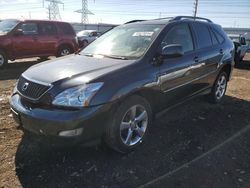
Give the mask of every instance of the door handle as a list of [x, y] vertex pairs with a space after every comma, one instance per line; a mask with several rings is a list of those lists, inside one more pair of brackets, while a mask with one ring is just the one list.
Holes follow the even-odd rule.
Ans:
[[197, 63], [199, 62], [199, 60], [198, 56], [195, 56], [194, 58], [194, 62]]
[[190, 66], [190, 70], [200, 68], [204, 66], [206, 64], [204, 62], [202, 63]]

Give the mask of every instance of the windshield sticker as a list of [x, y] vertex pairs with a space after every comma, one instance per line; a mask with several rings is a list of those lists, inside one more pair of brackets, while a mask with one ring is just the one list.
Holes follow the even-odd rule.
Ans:
[[131, 36], [150, 36], [150, 37], [155, 33], [153, 32], [136, 32]]

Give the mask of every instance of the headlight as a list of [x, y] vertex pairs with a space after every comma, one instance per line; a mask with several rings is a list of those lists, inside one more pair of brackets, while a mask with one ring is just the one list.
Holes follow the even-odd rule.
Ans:
[[103, 83], [90, 83], [92, 84], [87, 84], [83, 86], [80, 86], [67, 89], [56, 96], [52, 103], [54, 105], [61, 106], [80, 107], [88, 106], [91, 99], [100, 88], [102, 87]]

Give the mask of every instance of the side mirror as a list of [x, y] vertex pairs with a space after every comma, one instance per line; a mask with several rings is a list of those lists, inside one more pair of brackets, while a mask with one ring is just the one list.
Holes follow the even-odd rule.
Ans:
[[184, 55], [184, 54], [183, 50], [182, 45], [178, 44], [173, 44], [165, 46], [162, 49], [161, 56], [164, 58], [171, 58], [180, 57]]
[[22, 29], [18, 29], [15, 31], [15, 35], [18, 36], [23, 35], [23, 30]]

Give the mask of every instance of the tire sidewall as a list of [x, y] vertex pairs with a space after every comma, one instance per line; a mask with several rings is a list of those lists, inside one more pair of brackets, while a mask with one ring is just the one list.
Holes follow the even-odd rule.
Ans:
[[61, 55], [63, 50], [66, 49], [70, 52], [69, 53], [68, 55], [72, 53], [71, 49], [69, 48], [71, 47], [65, 46], [61, 46], [58, 51], [57, 57], [62, 57], [66, 55]]
[[[226, 72], [222, 71], [218, 76], [213, 86], [212, 91], [212, 102], [217, 103], [219, 103], [224, 97], [227, 90], [228, 80], [228, 74], [227, 76]], [[221, 76], [222, 76], [224, 75], [226, 79], [226, 85], [225, 90], [222, 97], [219, 99], [216, 97], [216, 89], [217, 83]]]
[[0, 69], [1, 68], [5, 67], [8, 61], [7, 59], [7, 55], [1, 50], [0, 51], [0, 55], [2, 55], [4, 59], [4, 61], [2, 65], [0, 65]]
[[[150, 127], [152, 123], [152, 112], [151, 108], [149, 104], [144, 98], [137, 96], [133, 96], [127, 99], [116, 108], [116, 111], [114, 115], [115, 117], [112, 118], [111, 125], [113, 130], [110, 136], [113, 136], [113, 140], [117, 141], [116, 142], [116, 146], [112, 148], [122, 153], [127, 153], [132, 151], [140, 145], [141, 145], [147, 136]], [[147, 129], [146, 130], [141, 141], [132, 146], [128, 146], [123, 143], [121, 138], [120, 135], [120, 125], [123, 118], [127, 111], [134, 105], [142, 105], [145, 109], [147, 111], [148, 119]]]

